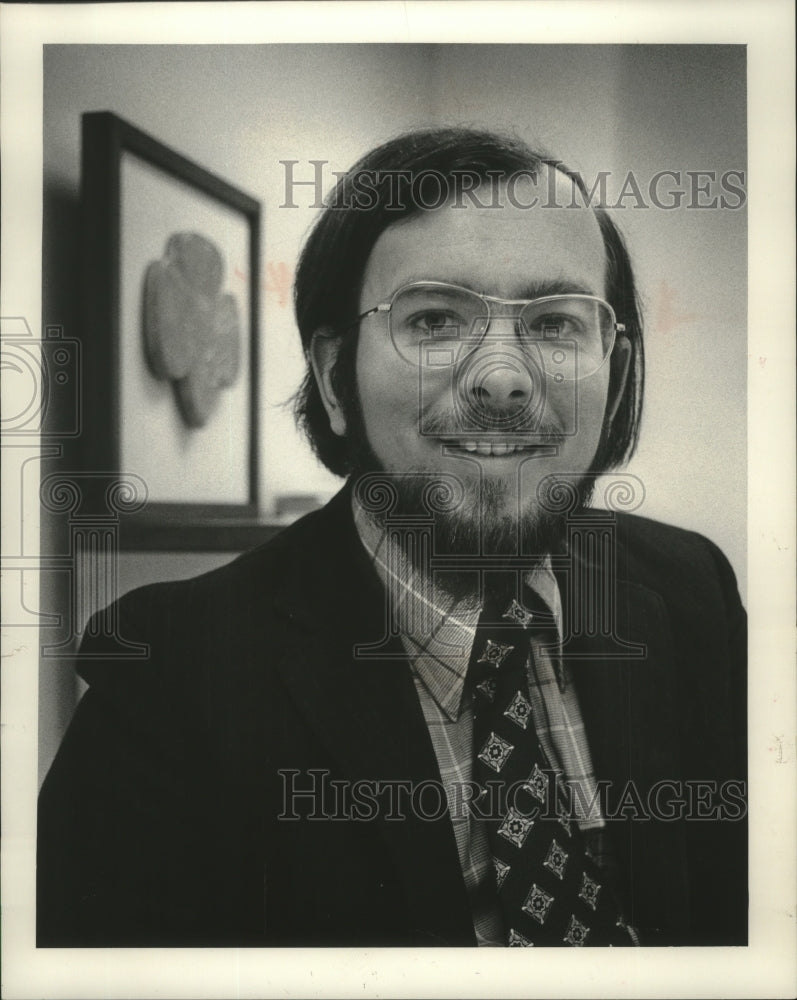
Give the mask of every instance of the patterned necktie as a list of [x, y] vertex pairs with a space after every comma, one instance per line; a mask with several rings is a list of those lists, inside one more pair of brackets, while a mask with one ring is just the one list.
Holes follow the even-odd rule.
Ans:
[[535, 731], [526, 672], [530, 649], [529, 630], [540, 624], [550, 625], [553, 617], [542, 602], [532, 610], [505, 596], [489, 595], [477, 631], [467, 679], [474, 700], [474, 779], [483, 789], [473, 805], [476, 816], [485, 819], [495, 867], [497, 888], [509, 946], [615, 945], [626, 946], [636, 943], [633, 929], [628, 929], [610, 886], [587, 851], [577, 821], [569, 816], [557, 788], [558, 782]]

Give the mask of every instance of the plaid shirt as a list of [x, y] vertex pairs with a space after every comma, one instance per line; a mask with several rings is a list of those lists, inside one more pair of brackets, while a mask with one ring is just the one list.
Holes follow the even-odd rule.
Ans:
[[[391, 597], [392, 612], [409, 659], [418, 696], [427, 723], [446, 792], [463, 875], [470, 902], [476, 936], [480, 945], [505, 945], [503, 927], [495, 892], [495, 876], [486, 828], [468, 809], [468, 786], [472, 777], [473, 723], [471, 698], [465, 694], [465, 680], [481, 608], [475, 596], [456, 601], [416, 572], [396, 546], [389, 544], [382, 530], [354, 503], [355, 522], [361, 539]], [[579, 825], [584, 832], [596, 861], [601, 861], [603, 820], [597, 798], [597, 788], [585, 732], [575, 690], [568, 680], [566, 665], [558, 661], [555, 644], [532, 633], [527, 667], [530, 699], [537, 735], [553, 767], [580, 793], [574, 796], [574, 805], [578, 810], [580, 800], [591, 808], [577, 812]], [[561, 599], [549, 560], [525, 577], [525, 584], [534, 590], [552, 611], [556, 623], [557, 641], [561, 641]]]

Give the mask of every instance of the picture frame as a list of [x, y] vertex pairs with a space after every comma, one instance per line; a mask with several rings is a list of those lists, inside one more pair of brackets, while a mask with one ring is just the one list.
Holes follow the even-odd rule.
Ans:
[[81, 149], [81, 304], [84, 369], [81, 470], [112, 475], [142, 498], [121, 516], [120, 542], [127, 549], [218, 550], [220, 545], [238, 548], [263, 538], [263, 525], [259, 518], [259, 455], [258, 412], [261, 207], [259, 201], [109, 110], [82, 114]]

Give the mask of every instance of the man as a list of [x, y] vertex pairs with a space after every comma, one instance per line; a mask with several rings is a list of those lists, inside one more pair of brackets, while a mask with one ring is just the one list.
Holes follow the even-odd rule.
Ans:
[[737, 944], [746, 943], [745, 724], [745, 621], [731, 569], [715, 545], [692, 533], [587, 507], [597, 473], [619, 465], [635, 448], [641, 407], [643, 351], [633, 274], [622, 240], [606, 214], [592, 207], [576, 175], [514, 141], [473, 130], [442, 129], [409, 133], [371, 152], [339, 183], [303, 251], [296, 279], [296, 313], [309, 364], [296, 412], [320, 459], [348, 483], [329, 505], [228, 566], [194, 580], [142, 588], [118, 602], [119, 634], [150, 645], [146, 662], [126, 660], [87, 638], [80, 672], [90, 685], [43, 788], [39, 805], [39, 945], [578, 945]]

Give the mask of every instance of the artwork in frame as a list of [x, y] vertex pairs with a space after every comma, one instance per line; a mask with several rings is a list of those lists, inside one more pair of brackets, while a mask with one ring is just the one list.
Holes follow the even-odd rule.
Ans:
[[120, 482], [134, 482], [147, 498], [142, 510], [123, 519], [122, 544], [134, 548], [217, 548], [221, 537], [258, 523], [258, 331], [261, 210], [260, 202], [111, 112], [90, 112], [82, 117], [81, 205], [83, 214], [82, 283], [84, 378], [83, 470], [117, 474]]

